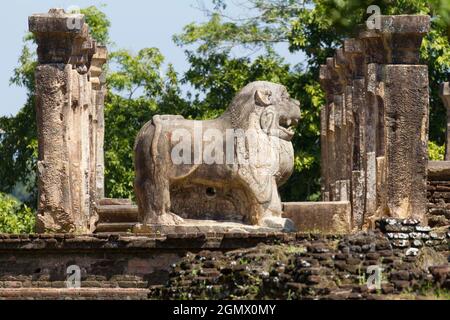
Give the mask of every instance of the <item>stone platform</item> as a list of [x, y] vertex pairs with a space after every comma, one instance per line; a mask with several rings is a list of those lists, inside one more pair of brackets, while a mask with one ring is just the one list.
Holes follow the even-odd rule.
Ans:
[[10, 289], [0, 289], [0, 299], [9, 300], [19, 300], [23, 299], [32, 300], [58, 300], [62, 299], [67, 300], [147, 300], [149, 293], [148, 289], [140, 289], [132, 288], [128, 289], [120, 288], [88, 288], [74, 289], [52, 288], [20, 288], [14, 289], [8, 288]]
[[[138, 223], [138, 207], [127, 199], [101, 199], [96, 208], [99, 220], [96, 226], [96, 233], [105, 234], [123, 232], [149, 233], [149, 231], [162, 233], [187, 233], [204, 232], [208, 233], [213, 232], [226, 233], [245, 232], [256, 233], [275, 232], [272, 228], [257, 227], [238, 223], [202, 220], [185, 220], [186, 223], [182, 226], [176, 226], [164, 227], [155, 225], [148, 228], [136, 227]], [[350, 232], [352, 228], [351, 223], [351, 204], [347, 201], [341, 201], [337, 202], [289, 202], [283, 203], [283, 217], [291, 220], [294, 224], [286, 226], [285, 231], [291, 232], [295, 230], [303, 233], [320, 231], [321, 233], [334, 234], [345, 234]]]
[[132, 230], [134, 234], [145, 234], [150, 232], [154, 232], [161, 234], [208, 233], [225, 233], [223, 234], [235, 233], [264, 234], [276, 232], [295, 232], [296, 230], [293, 222], [287, 219], [278, 218], [276, 221], [285, 221], [283, 225], [281, 223], [275, 227], [265, 227], [248, 225], [239, 223], [208, 220], [193, 220], [185, 219], [183, 224], [175, 225], [148, 225], [136, 224]]
[[[161, 235], [157, 234], [134, 235], [130, 233], [85, 235], [44, 234], [40, 235], [0, 235], [0, 299], [168, 299], [202, 298], [205, 294], [225, 300], [231, 295], [244, 298], [259, 297], [288, 299], [289, 293], [299, 299], [324, 298], [373, 298], [376, 292], [369, 292], [359, 280], [368, 265], [379, 265], [385, 268], [387, 283], [383, 285], [382, 298], [389, 294], [400, 294], [405, 290], [416, 290], [428, 286], [434, 289], [450, 288], [449, 246], [450, 230], [433, 230], [418, 225], [416, 220], [399, 222], [391, 218], [379, 224], [380, 231], [353, 235], [326, 235], [303, 233], [193, 233]], [[81, 271], [81, 289], [66, 289], [67, 267], [77, 265]], [[254, 293], [253, 297], [246, 294], [247, 289]]]
[[[240, 248], [252, 248], [263, 242], [268, 245], [296, 240], [296, 234], [272, 233], [251, 234], [247, 233], [193, 233], [161, 235], [157, 234], [135, 235], [124, 233], [107, 235], [98, 234], [94, 235], [45, 234], [37, 235], [0, 235], [0, 299], [134, 299], [147, 298], [151, 285], [164, 285], [169, 278], [172, 265], [177, 263], [190, 252], [195, 254], [204, 250], [226, 252]], [[77, 265], [81, 271], [81, 290], [68, 290], [65, 282], [68, 276], [67, 267]]]

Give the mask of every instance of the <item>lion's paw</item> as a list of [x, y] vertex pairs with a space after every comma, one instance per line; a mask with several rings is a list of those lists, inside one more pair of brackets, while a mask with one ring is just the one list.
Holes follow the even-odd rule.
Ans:
[[169, 212], [169, 213], [162, 214], [162, 215], [158, 217], [158, 219], [157, 224], [164, 225], [179, 225], [184, 223], [184, 219], [173, 213]]
[[293, 221], [290, 219], [278, 217], [266, 217], [262, 219], [261, 224], [262, 227], [266, 227], [276, 229], [280, 229], [284, 232], [294, 232], [298, 231]]

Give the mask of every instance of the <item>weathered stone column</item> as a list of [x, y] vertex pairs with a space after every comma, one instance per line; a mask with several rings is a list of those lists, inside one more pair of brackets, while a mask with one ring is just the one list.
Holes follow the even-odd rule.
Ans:
[[[364, 44], [367, 68], [366, 75], [367, 134], [366, 144], [367, 166], [367, 198], [365, 219], [374, 220], [369, 217], [389, 216], [400, 218], [416, 218], [426, 222], [426, 170], [428, 158], [428, 122], [429, 96], [428, 67], [419, 63], [419, 51], [423, 36], [430, 30], [430, 16], [415, 16], [381, 16], [381, 29], [363, 32], [360, 37]], [[372, 211], [376, 208], [376, 214]]]
[[352, 142], [354, 119], [353, 121], [352, 102], [352, 87], [351, 72], [349, 66], [349, 62], [344, 54], [343, 49], [337, 49], [335, 55], [334, 60], [335, 64], [334, 68], [338, 76], [338, 80], [342, 89], [341, 100], [342, 100], [341, 105], [342, 110], [339, 143], [339, 155], [338, 162], [340, 163], [339, 178], [339, 201], [351, 201], [351, 179], [352, 157]]
[[[345, 40], [343, 48], [337, 50], [334, 58], [328, 58], [326, 64], [321, 66], [320, 75], [321, 84], [326, 93], [327, 104], [323, 109], [321, 115], [322, 166], [323, 198], [331, 201], [350, 200], [352, 205], [352, 226], [354, 230], [369, 228], [378, 217], [389, 216], [400, 218], [418, 218], [425, 224], [426, 202], [426, 170], [428, 158], [428, 119], [429, 95], [427, 66], [419, 63], [419, 51], [423, 36], [430, 30], [430, 16], [414, 16], [380, 16], [381, 26], [380, 30], [368, 30], [361, 33], [358, 38]], [[441, 90], [444, 100], [448, 89], [448, 85]]]
[[328, 162], [329, 164], [328, 153], [328, 141], [327, 137], [328, 125], [328, 117], [327, 106], [322, 106], [320, 115], [321, 129], [320, 133], [321, 149], [321, 187], [322, 201], [330, 201], [329, 185]]
[[347, 164], [347, 158], [346, 131], [346, 98], [345, 94], [346, 86], [344, 72], [340, 66], [336, 62], [335, 58], [327, 58], [327, 64], [332, 76], [334, 84], [333, 89], [334, 93], [333, 98], [334, 113], [335, 135], [334, 155], [335, 159], [335, 185], [333, 195], [332, 197], [333, 201], [349, 201], [349, 182], [346, 178]]
[[332, 174], [334, 169], [331, 167], [334, 163], [334, 159], [332, 150], [332, 146], [334, 143], [334, 115], [331, 121], [331, 115], [333, 107], [331, 102], [333, 94], [332, 81], [331, 76], [327, 67], [328, 66], [321, 66], [320, 71], [320, 81], [323, 89], [324, 89], [326, 97], [326, 104], [321, 109], [321, 131], [320, 135], [321, 143], [321, 185], [322, 201], [331, 201], [331, 191], [330, 186], [333, 180]]
[[37, 14], [29, 17], [29, 30], [34, 33], [38, 46], [38, 66], [36, 70], [36, 101], [39, 152], [38, 167], [38, 183], [39, 197], [37, 223], [37, 232], [71, 232], [84, 233], [92, 231], [96, 218], [94, 207], [96, 200], [103, 195], [103, 107], [105, 90], [102, 78], [102, 66], [106, 60], [106, 49], [97, 47], [89, 35], [89, 30], [83, 15], [67, 14], [61, 9], [51, 9], [48, 14]]
[[349, 143], [352, 149], [351, 156], [351, 182], [352, 220], [352, 229], [359, 230], [362, 228], [364, 217], [366, 194], [365, 154], [365, 97], [364, 60], [362, 44], [358, 39], [345, 39], [343, 47], [343, 53], [348, 63], [351, 81], [351, 100], [353, 125], [352, 127], [353, 131]]
[[106, 92], [106, 81], [105, 74], [103, 70], [103, 66], [107, 61], [107, 52], [106, 47], [101, 46], [97, 46], [97, 50], [92, 59], [90, 70], [90, 81], [92, 85], [93, 93], [92, 97], [93, 101], [94, 109], [92, 113], [93, 121], [93, 126], [92, 131], [93, 136], [91, 148], [92, 157], [94, 157], [97, 161], [91, 161], [92, 166], [90, 171], [91, 175], [91, 185], [94, 186], [91, 190], [93, 198], [100, 199], [105, 197], [104, 182], [104, 138], [105, 130], [104, 107]]
[[447, 118], [446, 137], [446, 146], [445, 157], [445, 161], [450, 161], [450, 83], [446, 82], [441, 84], [440, 91], [440, 97], [441, 97], [447, 112]]
[[322, 112], [323, 122], [326, 118], [326, 124], [322, 125], [327, 129], [322, 131], [322, 148], [326, 153], [326, 164], [322, 164], [323, 198], [332, 201], [340, 201], [342, 192], [346, 187], [341, 185], [341, 178], [343, 170], [342, 158], [344, 157], [341, 149], [342, 131], [344, 104], [343, 86], [339, 75], [336, 70], [334, 58], [327, 58], [327, 65], [321, 66], [320, 73], [320, 80], [326, 93], [326, 106], [323, 107]]

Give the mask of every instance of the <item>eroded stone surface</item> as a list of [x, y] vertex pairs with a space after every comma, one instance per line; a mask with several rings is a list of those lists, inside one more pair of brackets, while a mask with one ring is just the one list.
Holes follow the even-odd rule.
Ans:
[[103, 154], [104, 122], [103, 110], [106, 90], [102, 67], [107, 57], [106, 47], [99, 46], [91, 38], [83, 15], [66, 14], [63, 9], [51, 9], [49, 13], [32, 15], [29, 19], [29, 27], [36, 37], [39, 64], [36, 69], [36, 99], [39, 154], [38, 161], [38, 180], [39, 198], [37, 220], [37, 232], [94, 232], [98, 217], [94, 209], [96, 201], [104, 196], [104, 158]]
[[[232, 297], [239, 299], [388, 299], [446, 298], [435, 295], [434, 290], [447, 290], [450, 285], [450, 276], [447, 258], [449, 253], [448, 244], [420, 249], [406, 246], [401, 248], [395, 246], [396, 240], [389, 240], [379, 233], [370, 232], [347, 236], [335, 240], [321, 236], [299, 237], [294, 241], [274, 246], [260, 245], [254, 248], [234, 251], [224, 253], [207, 251], [187, 255], [183, 260], [173, 266], [168, 282], [163, 286], [152, 287], [150, 296], [167, 299], [179, 299], [186, 296], [192, 299], [228, 299]], [[377, 284], [370, 282], [371, 268], [379, 266], [383, 281]], [[402, 225], [401, 221], [395, 221], [398, 226]]]
[[255, 226], [238, 223], [204, 220], [194, 220], [184, 219], [183, 223], [178, 225], [154, 225], [150, 224], [144, 225], [140, 224], [136, 224], [133, 229], [133, 233], [140, 234], [159, 233], [163, 235], [169, 234], [202, 233], [245, 233], [264, 234], [268, 232], [273, 232], [276, 230], [283, 232], [295, 232], [297, 229], [293, 222], [289, 219], [277, 218], [272, 217], [270, 221], [264, 220], [262, 221], [261, 226]]
[[327, 234], [346, 234], [351, 232], [351, 204], [347, 201], [342, 201], [340, 202], [300, 202], [284, 203], [284, 211], [283, 216], [292, 220], [300, 232], [319, 232]]

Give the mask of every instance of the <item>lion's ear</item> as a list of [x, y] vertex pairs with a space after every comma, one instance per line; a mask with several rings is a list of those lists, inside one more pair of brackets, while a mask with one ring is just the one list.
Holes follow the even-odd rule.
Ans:
[[271, 105], [271, 98], [272, 94], [270, 90], [257, 90], [255, 94], [255, 101], [257, 105], [265, 107]]

